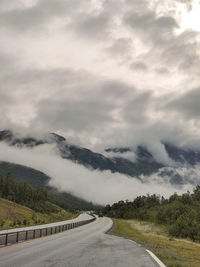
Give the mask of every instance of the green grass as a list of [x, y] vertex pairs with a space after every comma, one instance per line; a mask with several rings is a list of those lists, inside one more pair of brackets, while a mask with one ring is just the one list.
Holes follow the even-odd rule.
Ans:
[[141, 244], [146, 248], [154, 252], [157, 257], [161, 259], [167, 266], [172, 267], [186, 266], [191, 267], [200, 267], [200, 244], [192, 242], [188, 240], [176, 239], [172, 238], [168, 235], [165, 227], [161, 227], [149, 222], [143, 222], [135, 220], [128, 220], [114, 219], [114, 227], [110, 234], [112, 234], [120, 236], [131, 239]]
[[54, 207], [53, 211], [55, 212], [46, 214], [47, 213], [41, 213], [35, 212], [29, 208], [26, 207], [7, 200], [2, 198], [0, 198], [0, 228], [1, 230], [5, 229], [21, 227], [48, 223], [59, 221], [66, 220], [74, 218], [79, 215], [77, 214], [79, 213], [72, 213], [65, 210], [51, 203], [47, 203], [50, 205]]

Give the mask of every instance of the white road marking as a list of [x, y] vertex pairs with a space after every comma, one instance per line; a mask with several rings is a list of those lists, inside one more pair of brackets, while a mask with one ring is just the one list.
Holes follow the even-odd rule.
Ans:
[[146, 250], [150, 255], [158, 264], [160, 267], [166, 267], [166, 265], [158, 259], [156, 255], [150, 251], [146, 249]]

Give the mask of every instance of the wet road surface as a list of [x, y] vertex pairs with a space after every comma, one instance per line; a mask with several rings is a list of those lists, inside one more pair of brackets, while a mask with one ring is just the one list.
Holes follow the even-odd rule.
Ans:
[[144, 248], [132, 241], [111, 235], [104, 234], [112, 225], [111, 219], [103, 217], [105, 218], [99, 218], [95, 221], [87, 225], [54, 235], [50, 236], [3, 248], [0, 249], [0, 266], [3, 267], [51, 267], [55, 266], [62, 267], [131, 267], [154, 267], [158, 266], [149, 255]]

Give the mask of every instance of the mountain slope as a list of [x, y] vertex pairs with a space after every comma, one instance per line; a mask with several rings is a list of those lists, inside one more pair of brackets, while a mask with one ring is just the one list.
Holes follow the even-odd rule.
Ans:
[[67, 220], [72, 218], [77, 215], [76, 214], [68, 212], [55, 205], [54, 206], [55, 212], [46, 214], [44, 213], [39, 213], [27, 207], [5, 199], [4, 198], [0, 198], [0, 229], [7, 229], [15, 227], [20, 227], [29, 225], [33, 225], [37, 224], [54, 222], [63, 220]]
[[74, 196], [68, 193], [64, 193], [58, 192], [55, 188], [48, 185], [48, 183], [51, 178], [39, 171], [28, 167], [16, 164], [4, 162], [0, 162], [0, 175], [7, 175], [8, 173], [18, 181], [26, 182], [27, 183], [35, 187], [40, 187], [44, 188], [49, 192], [51, 199], [51, 201], [60, 206], [66, 209], [73, 210], [90, 210], [94, 208], [93, 204]]

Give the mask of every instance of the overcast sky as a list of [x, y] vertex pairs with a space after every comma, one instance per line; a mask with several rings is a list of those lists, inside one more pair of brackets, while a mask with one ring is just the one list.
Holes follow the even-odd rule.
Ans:
[[199, 16], [200, 6], [197, 0], [192, 1], [174, 0], [23, 0], [0, 0], [0, 69], [0, 121], [1, 129], [16, 129], [28, 132], [56, 132], [62, 134], [72, 142], [97, 149], [109, 146], [134, 146], [139, 143], [150, 145], [158, 144], [160, 140], [173, 142], [180, 145], [192, 145], [200, 148], [199, 136], [200, 132], [200, 78], [200, 20]]

